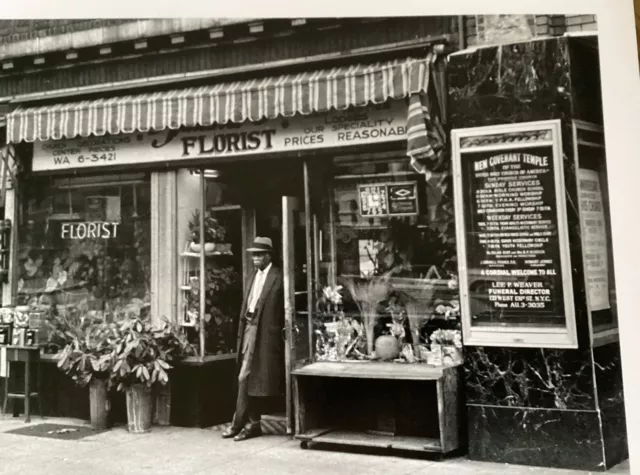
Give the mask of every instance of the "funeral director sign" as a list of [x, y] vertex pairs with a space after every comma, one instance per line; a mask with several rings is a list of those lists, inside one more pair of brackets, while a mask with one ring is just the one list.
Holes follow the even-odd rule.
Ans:
[[216, 125], [208, 127], [95, 137], [67, 140], [34, 142], [33, 171], [44, 171], [103, 166], [116, 166], [209, 158], [216, 158], [284, 152], [390, 142], [406, 140], [406, 105], [402, 100], [368, 108], [360, 108], [319, 115], [301, 116], [249, 123]]
[[521, 325], [564, 326], [566, 317], [561, 244], [564, 227], [559, 226], [558, 201], [565, 199], [558, 175], [562, 164], [555, 161], [552, 144], [538, 146], [513, 144], [510, 148], [502, 144], [493, 150], [489, 147], [478, 147], [476, 151], [463, 152], [459, 161], [464, 222], [466, 270], [465, 283], [467, 293], [475, 304], [471, 312], [472, 325]]

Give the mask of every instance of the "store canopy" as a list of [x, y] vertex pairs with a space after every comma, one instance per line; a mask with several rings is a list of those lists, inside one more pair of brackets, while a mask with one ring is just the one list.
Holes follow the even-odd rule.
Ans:
[[[428, 92], [435, 65], [439, 63], [437, 54], [430, 52], [423, 58], [411, 58], [371, 64], [360, 64], [329, 69], [193, 88], [29, 108], [19, 108], [7, 115], [7, 142], [12, 143], [53, 140], [138, 132], [251, 121], [326, 112], [332, 109], [340, 110], [382, 103], [388, 100], [414, 97], [412, 103], [423, 105], [413, 107], [408, 139], [417, 138], [416, 146], [423, 155], [426, 141], [425, 125], [419, 125], [426, 101], [417, 99]], [[436, 91], [435, 97], [442, 97], [442, 91]], [[431, 82], [436, 88], [440, 81], [436, 80]]]

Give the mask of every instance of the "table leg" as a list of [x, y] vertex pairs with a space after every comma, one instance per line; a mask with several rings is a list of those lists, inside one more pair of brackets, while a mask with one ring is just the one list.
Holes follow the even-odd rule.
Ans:
[[25, 422], [30, 422], [30, 358], [30, 354], [28, 351], [27, 356], [25, 363], [25, 396], [24, 400], [25, 416]]

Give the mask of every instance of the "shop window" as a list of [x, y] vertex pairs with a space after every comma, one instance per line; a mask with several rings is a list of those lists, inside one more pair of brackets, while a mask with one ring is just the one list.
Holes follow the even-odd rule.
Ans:
[[[72, 322], [88, 317], [117, 319], [130, 314], [139, 315], [148, 313], [150, 305], [150, 181], [146, 175], [109, 177], [98, 179], [72, 179], [30, 178], [23, 186], [23, 204], [19, 215], [17, 272], [17, 306], [28, 306], [30, 312], [42, 313], [55, 320]], [[50, 346], [55, 346], [55, 331]]]
[[[199, 351], [199, 356], [214, 355], [228, 355], [235, 351], [238, 318], [242, 301], [243, 279], [243, 212], [235, 189], [221, 181], [216, 171], [188, 170], [178, 171], [178, 210], [177, 219], [179, 245], [181, 249], [179, 267], [181, 277], [178, 320], [185, 330], [190, 340]], [[204, 288], [204, 313], [201, 312], [200, 294]], [[204, 281], [201, 281], [201, 263], [204, 264]], [[201, 227], [200, 215], [204, 214], [204, 228]]]
[[425, 176], [412, 170], [408, 158], [399, 153], [334, 160], [331, 191], [323, 202], [323, 223], [319, 228], [318, 296], [314, 321], [314, 345], [315, 359], [328, 361], [358, 359], [367, 360], [426, 361], [436, 330], [450, 331], [449, 336], [459, 344], [459, 311], [455, 239], [451, 198], [446, 191], [447, 179], [434, 186], [426, 182]]
[[452, 138], [461, 302], [464, 341], [467, 345], [577, 348], [577, 338], [573, 294], [572, 266], [570, 261], [564, 168], [559, 121], [539, 122], [456, 130], [452, 131]]
[[615, 284], [613, 264], [613, 244], [612, 244], [604, 137], [602, 127], [580, 121], [573, 121], [573, 139], [576, 162], [575, 166], [578, 195], [578, 206], [580, 218], [580, 242], [583, 259], [583, 271], [585, 275], [585, 293], [592, 333], [592, 341], [594, 345], [604, 344], [618, 338], [618, 331]]

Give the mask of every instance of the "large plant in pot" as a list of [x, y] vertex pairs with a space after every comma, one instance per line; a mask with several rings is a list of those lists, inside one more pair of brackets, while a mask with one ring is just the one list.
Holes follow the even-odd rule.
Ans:
[[[195, 347], [189, 342], [187, 337], [182, 331], [180, 327], [171, 321], [164, 319], [163, 326], [154, 331], [154, 335], [158, 345], [162, 359], [171, 365], [180, 360], [197, 354]], [[154, 413], [153, 422], [159, 425], [170, 425], [171, 401], [171, 383], [170, 378], [165, 385], [155, 385], [154, 389], [155, 395]]]
[[65, 335], [70, 342], [57, 354], [58, 361], [57, 366], [77, 384], [81, 386], [89, 386], [90, 396], [90, 414], [91, 426], [99, 431], [108, 427], [110, 404], [108, 394], [108, 383], [113, 364], [113, 352], [117, 338], [115, 325], [101, 322], [89, 322], [85, 326], [65, 331]]
[[133, 433], [148, 432], [151, 428], [153, 417], [153, 397], [152, 388], [157, 385], [163, 386], [167, 384], [169, 380], [168, 371], [171, 367], [167, 357], [167, 351], [162, 348], [161, 343], [157, 336], [157, 332], [148, 319], [141, 319], [137, 317], [128, 317], [116, 325], [117, 339], [113, 352], [113, 365], [110, 376], [110, 383], [126, 393], [126, 401], [128, 430]]

